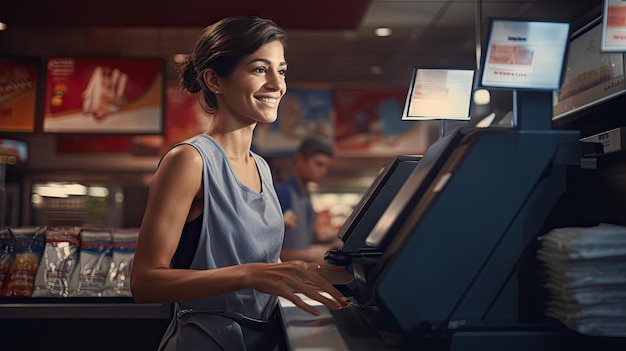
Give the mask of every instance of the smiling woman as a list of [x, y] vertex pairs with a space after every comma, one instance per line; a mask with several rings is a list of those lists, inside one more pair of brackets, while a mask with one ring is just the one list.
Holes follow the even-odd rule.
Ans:
[[204, 29], [192, 50], [179, 65], [180, 86], [188, 92], [198, 94], [203, 108], [211, 115], [212, 121], [207, 131], [176, 145], [162, 158], [150, 186], [148, 201], [139, 234], [131, 276], [131, 289], [136, 302], [173, 302], [175, 307], [173, 318], [161, 342], [160, 350], [192, 350], [201, 346], [203, 350], [273, 350], [280, 337], [281, 327], [276, 316], [277, 296], [283, 296], [304, 310], [315, 315], [321, 314], [316, 308], [305, 303], [296, 293], [300, 293], [335, 310], [347, 304], [347, 299], [320, 275], [319, 265], [296, 261], [281, 264], [279, 255], [284, 233], [283, 218], [268, 164], [264, 159], [250, 150], [253, 132], [257, 124], [275, 122], [280, 99], [286, 92], [285, 32], [270, 20], [253, 17], [231, 17], [218, 22]]

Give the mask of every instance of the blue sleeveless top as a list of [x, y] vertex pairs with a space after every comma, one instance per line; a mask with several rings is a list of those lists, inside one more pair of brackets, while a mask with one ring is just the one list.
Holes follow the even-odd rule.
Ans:
[[[284, 233], [283, 217], [278, 199], [274, 190], [272, 176], [267, 162], [257, 154], [251, 152], [261, 179], [261, 193], [254, 191], [239, 181], [222, 147], [211, 136], [200, 134], [181, 143], [193, 146], [201, 155], [203, 162], [203, 199], [204, 207], [198, 244], [189, 269], [211, 269], [254, 262], [273, 263], [278, 261]], [[206, 350], [245, 350], [251, 341], [245, 339], [258, 339], [260, 335], [253, 335], [256, 326], [262, 326], [269, 321], [277, 304], [277, 297], [251, 289], [246, 289], [198, 300], [176, 303], [173, 320], [163, 338], [160, 350], [192, 350], [197, 347]], [[191, 328], [184, 328], [190, 325], [196, 325]]]

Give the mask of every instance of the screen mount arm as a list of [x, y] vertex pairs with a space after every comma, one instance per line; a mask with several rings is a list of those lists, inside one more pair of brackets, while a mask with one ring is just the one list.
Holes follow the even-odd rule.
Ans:
[[513, 125], [516, 129], [525, 130], [552, 130], [552, 112], [553, 100], [552, 91], [534, 91], [513, 89]]

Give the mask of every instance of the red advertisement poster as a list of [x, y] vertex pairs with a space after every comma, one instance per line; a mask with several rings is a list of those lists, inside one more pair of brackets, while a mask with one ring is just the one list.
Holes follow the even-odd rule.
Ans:
[[335, 90], [333, 99], [335, 114], [335, 149], [338, 154], [361, 156], [393, 156], [403, 154], [422, 154], [430, 144], [439, 138], [439, 121], [414, 121], [402, 120], [404, 105], [407, 94], [406, 89], [383, 89], [355, 90]]
[[37, 75], [39, 60], [32, 58], [0, 58], [0, 131], [5, 132], [33, 132], [35, 124], [35, 116], [37, 84], [38, 79]]
[[91, 58], [55, 57], [46, 59], [46, 82], [43, 125], [43, 133], [89, 133], [112, 134], [159, 134], [163, 132], [164, 64], [163, 59], [149, 58]]
[[57, 152], [62, 153], [92, 152], [97, 153], [129, 153], [135, 155], [157, 156], [161, 155], [175, 144], [202, 132], [206, 130], [211, 117], [202, 110], [198, 102], [198, 96], [183, 93], [176, 83], [168, 83], [166, 87], [166, 108], [165, 129], [163, 135], [139, 135], [135, 136], [121, 135], [67, 135], [57, 138]]
[[169, 148], [175, 144], [207, 130], [212, 117], [202, 110], [198, 95], [194, 94], [183, 93], [178, 85], [174, 83], [169, 83], [166, 89], [167, 95], [165, 133], [165, 147]]

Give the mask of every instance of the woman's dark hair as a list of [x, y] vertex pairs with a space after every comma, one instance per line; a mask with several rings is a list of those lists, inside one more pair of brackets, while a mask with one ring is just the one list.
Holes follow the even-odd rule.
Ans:
[[179, 81], [181, 88], [192, 93], [202, 93], [203, 99], [202, 107], [209, 114], [214, 113], [217, 107], [217, 101], [214, 93], [207, 86], [203, 78], [203, 72], [207, 69], [213, 69], [220, 78], [228, 78], [243, 58], [253, 53], [266, 43], [277, 40], [281, 42], [286, 50], [286, 33], [271, 20], [250, 16], [236, 16], [223, 19], [207, 27], [203, 30], [186, 60], [178, 65]]

